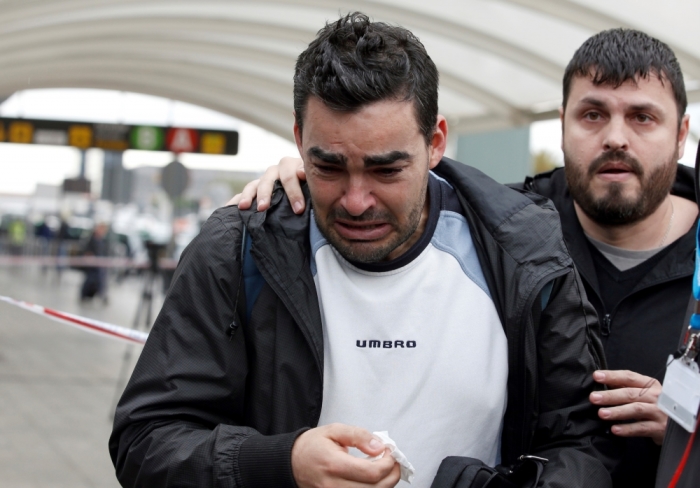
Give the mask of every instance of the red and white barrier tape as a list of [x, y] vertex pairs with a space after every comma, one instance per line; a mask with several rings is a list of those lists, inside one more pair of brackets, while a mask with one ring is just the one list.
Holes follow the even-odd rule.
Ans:
[[83, 330], [108, 337], [125, 341], [129, 343], [144, 344], [148, 336], [148, 333], [91, 319], [37, 305], [22, 301], [17, 300], [4, 296], [0, 296], [0, 301], [5, 302], [23, 309], [65, 324], [73, 326]]

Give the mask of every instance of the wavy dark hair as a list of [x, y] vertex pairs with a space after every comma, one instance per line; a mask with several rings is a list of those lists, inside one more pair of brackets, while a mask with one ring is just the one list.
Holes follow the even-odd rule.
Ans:
[[596, 85], [610, 85], [616, 88], [628, 80], [645, 79], [652, 75], [658, 76], [661, 82], [670, 82], [678, 110], [679, 125], [687, 108], [687, 97], [682, 72], [675, 55], [668, 45], [640, 31], [620, 28], [600, 32], [587, 40], [576, 52], [566, 68], [563, 80], [563, 106], [566, 107], [573, 77], [592, 77], [592, 82]]
[[408, 29], [379, 22], [372, 22], [365, 14], [354, 12], [326, 25], [297, 59], [294, 78], [294, 101], [295, 119], [298, 126], [302, 131], [305, 110], [310, 96], [318, 97], [331, 109], [351, 113], [372, 102], [389, 99], [413, 101], [419, 127], [428, 145], [433, 137], [438, 111], [438, 71], [421, 42]]

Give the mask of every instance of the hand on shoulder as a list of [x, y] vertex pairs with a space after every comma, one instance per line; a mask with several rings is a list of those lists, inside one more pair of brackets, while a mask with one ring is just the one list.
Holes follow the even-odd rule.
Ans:
[[226, 205], [237, 205], [243, 210], [251, 208], [252, 200], [257, 199], [257, 209], [261, 211], [268, 210], [275, 182], [280, 180], [289, 199], [295, 213], [299, 214], [303, 212], [305, 207], [305, 199], [299, 182], [306, 179], [302, 158], [283, 157], [277, 165], [268, 167], [262, 177], [247, 184], [241, 193], [234, 196]]

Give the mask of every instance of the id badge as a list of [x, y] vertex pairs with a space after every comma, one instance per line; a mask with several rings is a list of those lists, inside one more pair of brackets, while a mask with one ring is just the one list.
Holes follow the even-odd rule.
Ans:
[[663, 383], [662, 390], [657, 402], [659, 408], [677, 423], [690, 433], [694, 432], [697, 422], [697, 416], [700, 405], [700, 374], [697, 363], [692, 361], [688, 364], [679, 358], [671, 362], [666, 372]]

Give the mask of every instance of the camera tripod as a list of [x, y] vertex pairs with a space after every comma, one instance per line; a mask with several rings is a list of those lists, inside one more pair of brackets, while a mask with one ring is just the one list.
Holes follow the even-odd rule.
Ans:
[[[157, 257], [155, 255], [145, 273], [142, 290], [134, 318], [132, 328], [139, 331], [141, 324], [144, 331], [148, 332], [152, 325], [152, 314], [153, 298], [156, 279], [160, 272], [157, 261]], [[122, 359], [120, 370], [114, 392], [109, 415], [110, 419], [113, 419], [116, 407], [122, 392], [125, 387], [128, 373], [133, 354], [134, 344], [127, 344]], [[145, 320], [141, 321], [143, 315]]]

